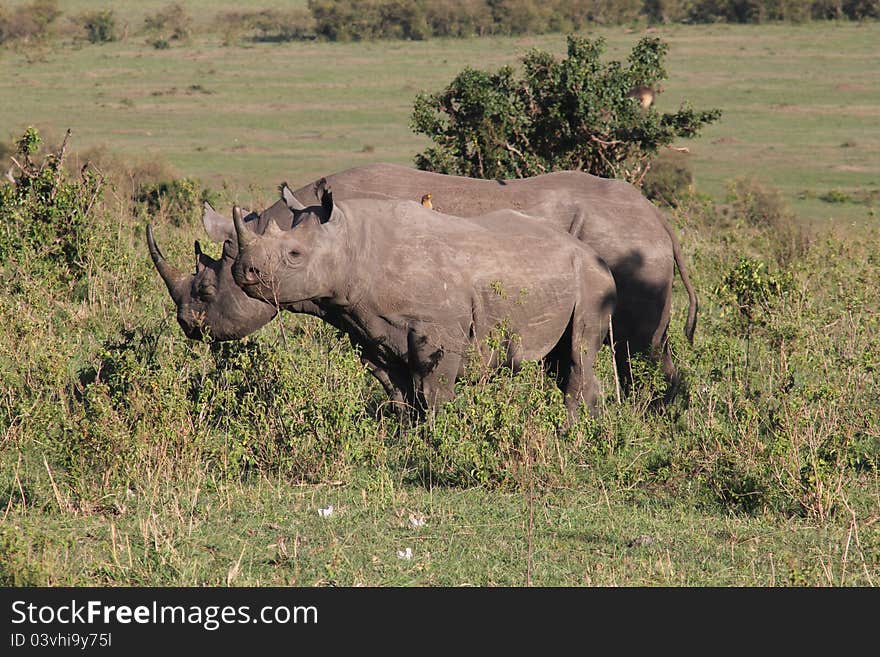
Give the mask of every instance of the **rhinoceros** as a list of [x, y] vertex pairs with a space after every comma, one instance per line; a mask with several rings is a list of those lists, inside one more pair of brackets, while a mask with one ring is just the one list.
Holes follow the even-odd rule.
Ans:
[[[675, 235], [662, 215], [635, 187], [624, 182], [599, 178], [582, 172], [559, 172], [518, 180], [483, 180], [426, 172], [395, 164], [375, 163], [325, 177], [337, 201], [360, 198], [416, 200], [430, 195], [433, 210], [456, 216], [473, 217], [501, 209], [515, 209], [569, 233], [591, 246], [607, 263], [616, 282], [618, 302], [613, 318], [613, 337], [618, 375], [625, 388], [631, 383], [630, 356], [637, 354], [661, 358], [672, 396], [678, 380], [667, 338], [674, 271], [676, 265], [690, 299], [684, 334], [692, 341], [697, 319], [697, 299], [687, 273]], [[274, 317], [276, 310], [268, 305], [258, 307], [230, 282], [229, 268], [232, 259], [226, 255], [216, 262], [199, 255], [206, 264], [193, 275], [182, 274], [162, 259], [157, 260], [158, 249], [151, 248], [151, 254], [178, 307], [178, 320], [187, 336], [196, 338], [207, 328], [215, 339], [240, 339]], [[214, 240], [233, 244], [236, 238], [232, 220], [208, 209], [203, 217], [206, 230]], [[314, 182], [284, 195], [293, 210], [316, 200]], [[284, 229], [294, 218], [276, 203], [271, 208], [271, 217]], [[245, 217], [245, 223], [259, 232], [267, 225], [269, 218]], [[214, 281], [213, 287], [203, 279]]]
[[[197, 340], [206, 338], [221, 341], [241, 339], [265, 325], [277, 314], [277, 306], [253, 299], [245, 294], [232, 278], [232, 266], [238, 250], [237, 240], [225, 240], [221, 258], [215, 259], [202, 252], [199, 241], [195, 242], [196, 265], [194, 274], [185, 274], [166, 261], [156, 243], [151, 226], [146, 226], [146, 237], [151, 257], [177, 307], [177, 320], [186, 336]], [[250, 230], [263, 232], [268, 222], [289, 228], [295, 217], [284, 200], [280, 199], [262, 213], [249, 213], [243, 220]], [[289, 305], [286, 310], [318, 317], [350, 336], [354, 335], [343, 317], [309, 302]], [[383, 367], [373, 357], [368, 345], [361, 353], [361, 360], [395, 402], [404, 401]], [[218, 214], [207, 201], [204, 205], [203, 222], [207, 227], [227, 220]]]
[[[237, 252], [237, 243], [233, 240], [224, 242], [221, 258], [215, 259], [202, 252], [199, 241], [195, 242], [195, 274], [188, 274], [180, 271], [166, 260], [156, 243], [151, 226], [146, 227], [147, 243], [151, 257], [177, 307], [177, 320], [186, 336], [192, 339], [210, 338], [219, 341], [240, 339], [264, 326], [276, 315], [277, 309], [267, 304], [251, 299], [232, 280], [231, 267]], [[293, 215], [284, 201], [280, 200], [260, 214], [250, 212], [244, 220], [252, 230], [261, 230], [270, 219], [281, 225], [289, 226]], [[206, 202], [204, 206], [203, 221], [207, 227], [226, 220]], [[304, 306], [301, 312], [318, 311], [310, 306]]]
[[[249, 296], [282, 308], [310, 302], [334, 316], [343, 318], [353, 340], [380, 363], [405, 402], [422, 413], [453, 397], [455, 381], [463, 375], [469, 358], [474, 356], [487, 365], [503, 364], [517, 370], [525, 360], [542, 360], [563, 391], [570, 420], [576, 418], [581, 403], [595, 411], [599, 388], [592, 365], [607, 334], [616, 298], [615, 282], [605, 262], [585, 243], [515, 210], [501, 210], [470, 220], [433, 211], [414, 201], [355, 199], [334, 204], [331, 192], [324, 188], [321, 205], [294, 211], [293, 227], [283, 231], [273, 220], [261, 236], [246, 228], [237, 207], [233, 212], [238, 248], [232, 276]], [[497, 330], [495, 342], [488, 339]]]

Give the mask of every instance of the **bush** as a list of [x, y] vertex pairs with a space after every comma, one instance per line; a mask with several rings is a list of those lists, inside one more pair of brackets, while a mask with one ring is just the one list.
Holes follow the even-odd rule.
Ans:
[[123, 485], [142, 474], [143, 466], [160, 467], [170, 453], [183, 463], [201, 462], [220, 478], [235, 479], [250, 472], [275, 473], [299, 481], [323, 481], [337, 478], [355, 464], [368, 464], [382, 452], [381, 431], [363, 403], [368, 376], [355, 355], [327, 331], [316, 344], [309, 344], [310, 332], [293, 330], [288, 337], [296, 348], [286, 349], [257, 340], [213, 344], [191, 343], [170, 335], [155, 323], [108, 337], [77, 375], [76, 394], [68, 402], [70, 414], [66, 427], [52, 435], [53, 458], [66, 469], [73, 481], [87, 481], [90, 472], [103, 471], [106, 483]]
[[778, 190], [766, 186], [751, 178], [738, 178], [728, 183], [727, 199], [733, 219], [746, 230], [761, 236], [766, 244], [765, 252], [773, 257], [781, 266], [785, 266], [790, 262], [803, 256], [813, 240], [809, 228], [792, 215]]
[[409, 39], [420, 40], [429, 36], [424, 3], [414, 0], [309, 0], [308, 6], [315, 21], [315, 28], [318, 35], [333, 41], [353, 41], [383, 38]]
[[645, 0], [643, 6], [643, 13], [651, 23], [659, 23], [664, 24], [685, 22], [688, 18], [690, 14], [692, 6], [692, 0]]
[[484, 367], [470, 369], [468, 378], [456, 384], [456, 397], [427, 422], [412, 431], [412, 442], [415, 447], [412, 465], [422, 483], [460, 486], [487, 485], [513, 487], [522, 486], [526, 477], [545, 483], [558, 483], [559, 469], [553, 467], [560, 448], [561, 435], [559, 429], [566, 417], [562, 394], [556, 384], [546, 377], [538, 363], [528, 363], [516, 374], [505, 368], [491, 372]]
[[748, 178], [739, 178], [728, 183], [727, 201], [731, 204], [735, 216], [741, 219], [750, 226], [777, 226], [789, 219], [790, 214], [781, 195], [778, 190], [766, 187], [754, 179]]
[[494, 24], [491, 9], [484, 0], [438, 0], [426, 4], [426, 21], [432, 35], [444, 37], [455, 37], [478, 36], [494, 33]]
[[57, 0], [34, 0], [31, 4], [19, 6], [12, 13], [7, 13], [4, 7], [0, 7], [0, 44], [8, 41], [17, 40], [28, 41], [34, 39], [41, 39], [47, 36], [51, 26], [61, 14]]
[[846, 17], [855, 20], [862, 20], [868, 18], [880, 18], [880, 0], [845, 0], [842, 4], [842, 11]]
[[285, 11], [265, 10], [255, 13], [250, 19], [251, 26], [259, 32], [254, 40], [261, 41], [276, 41], [281, 42], [315, 38], [316, 21], [306, 9], [297, 8]]
[[172, 41], [182, 41], [188, 39], [192, 32], [192, 18], [181, 3], [175, 2], [168, 5], [153, 15], [145, 17], [144, 22], [145, 30], [154, 36], [152, 43], [155, 47], [159, 48], [156, 43]]
[[694, 137], [703, 126], [720, 118], [720, 110], [696, 111], [686, 104], [675, 114], [659, 114], [652, 109], [644, 110], [628, 93], [640, 84], [655, 88], [667, 76], [662, 62], [668, 46], [657, 38], [643, 37], [631, 52], [625, 67], [620, 62], [600, 63], [605, 41], [569, 36], [567, 58], [559, 61], [552, 54], [532, 49], [523, 59], [523, 76], [518, 76], [510, 66], [493, 73], [466, 68], [442, 92], [418, 94], [414, 106], [411, 125], [416, 133], [428, 135], [435, 144], [416, 156], [416, 165], [422, 169], [481, 178], [527, 177], [556, 170], [580, 169], [599, 176], [621, 178], [638, 184], [659, 149], [677, 138]]
[[184, 226], [195, 225], [201, 217], [203, 202], [207, 200], [208, 192], [197, 181], [187, 178], [181, 178], [156, 182], [146, 182], [140, 185], [135, 191], [133, 199], [136, 203], [142, 204], [144, 211], [151, 215], [158, 215], [169, 220], [173, 224], [177, 226]]
[[759, 22], [761, 5], [758, 0], [696, 0], [690, 10], [689, 16], [690, 22], [701, 23], [725, 22], [736, 23], [750, 23]]
[[724, 305], [733, 308], [734, 324], [744, 328], [746, 332], [753, 324], [767, 324], [767, 315], [771, 313], [777, 301], [785, 291], [791, 287], [790, 277], [783, 275], [769, 273], [766, 263], [746, 258], [740, 258], [737, 266], [725, 274], [721, 282], [713, 291], [721, 298]]
[[297, 8], [286, 11], [272, 10], [244, 12], [226, 12], [215, 20], [220, 25], [224, 33], [224, 44], [229, 46], [249, 33], [250, 40], [268, 42], [281, 42], [316, 38], [315, 21], [309, 11], [301, 8]]
[[83, 167], [79, 181], [68, 178], [63, 166], [67, 145], [67, 137], [58, 150], [48, 154], [41, 162], [34, 160], [42, 141], [37, 130], [30, 126], [17, 143], [17, 154], [20, 167], [12, 182], [0, 182], [0, 261], [19, 261], [33, 256], [48, 263], [53, 274], [62, 279], [77, 278], [87, 266], [88, 240], [87, 226], [90, 220], [90, 214], [102, 191], [103, 179], [88, 167]]
[[643, 180], [642, 187], [643, 193], [651, 200], [670, 207], [676, 207], [683, 198], [690, 192], [693, 182], [693, 173], [689, 163], [687, 154], [671, 150], [664, 150], [652, 164]]
[[113, 10], [102, 10], [85, 13], [79, 16], [78, 21], [86, 33], [86, 37], [89, 42], [94, 44], [98, 44], [116, 41], [119, 37], [117, 29], [116, 19]]

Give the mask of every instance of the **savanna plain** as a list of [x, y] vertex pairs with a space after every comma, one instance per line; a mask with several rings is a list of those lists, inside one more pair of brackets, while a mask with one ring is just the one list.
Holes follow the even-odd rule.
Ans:
[[[563, 430], [561, 395], [536, 366], [517, 372], [476, 372], [460, 384], [458, 397], [423, 424], [402, 427], [345, 337], [316, 319], [287, 313], [244, 341], [216, 344], [188, 341], [176, 324], [173, 305], [146, 251], [144, 226], [151, 223], [166, 257], [187, 271], [195, 239], [216, 256], [199, 220], [204, 197], [228, 214], [233, 202], [255, 209], [270, 205], [282, 180], [297, 188], [322, 175], [378, 160], [406, 164], [429, 143], [409, 128], [415, 94], [439, 90], [466, 66], [495, 70], [535, 47], [563, 55], [565, 35], [345, 43], [232, 40], [207, 27], [159, 49], [134, 29], [122, 40], [100, 44], [64, 39], [0, 49], [0, 113], [5, 167], [15, 142], [33, 125], [50, 151], [71, 131], [64, 166], [75, 179], [87, 161], [101, 182], [63, 266], [38, 250], [2, 253], [0, 281], [0, 583], [9, 585], [728, 586], [872, 586], [880, 582], [880, 236], [876, 214], [880, 195], [880, 23], [827, 22], [798, 25], [627, 26], [582, 31], [608, 40], [607, 58], [622, 59], [647, 30], [669, 43], [666, 80], [655, 106], [673, 112], [683, 100], [724, 113], [696, 139], [681, 141], [694, 180], [664, 211], [676, 232], [701, 305], [694, 345], [682, 336], [688, 297], [676, 276], [670, 337], [687, 388], [670, 406], [656, 408], [660, 375], [649, 361], [634, 363], [635, 392], [618, 400], [608, 347], [602, 349], [597, 370], [603, 389], [599, 413]], [[118, 3], [134, 27], [147, 3]], [[209, 25], [208, 3], [193, 3], [195, 17]], [[4, 237], [24, 229], [6, 222]]]

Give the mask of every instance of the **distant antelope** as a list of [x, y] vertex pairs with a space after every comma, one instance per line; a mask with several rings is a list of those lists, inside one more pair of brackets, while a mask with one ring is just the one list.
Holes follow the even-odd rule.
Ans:
[[626, 97], [638, 99], [643, 110], [647, 110], [653, 103], [657, 92], [651, 87], [647, 85], [639, 85], [630, 90]]

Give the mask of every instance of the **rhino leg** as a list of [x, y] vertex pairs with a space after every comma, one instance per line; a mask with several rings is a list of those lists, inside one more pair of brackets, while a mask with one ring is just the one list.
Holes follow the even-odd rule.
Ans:
[[598, 324], [599, 316], [584, 318], [581, 308], [575, 308], [567, 331], [569, 344], [564, 346], [569, 347], [568, 367], [562, 366], [561, 388], [565, 396], [565, 404], [567, 408], [569, 424], [577, 420], [581, 403], [585, 404], [591, 413], [596, 414], [599, 386], [594, 370], [597, 352], [601, 345], [604, 334]]
[[671, 278], [660, 286], [651, 286], [632, 282], [619, 292], [619, 298], [623, 301], [615, 311], [613, 322], [614, 348], [618, 377], [624, 392], [628, 394], [633, 389], [633, 373], [630, 360], [635, 356], [646, 358], [661, 365], [667, 384], [666, 401], [671, 400], [678, 386], [679, 374], [673, 362], [667, 336], [671, 306]]
[[406, 421], [413, 410], [419, 407], [413, 388], [412, 378], [407, 370], [403, 368], [386, 367], [363, 355], [361, 361], [380, 384], [388, 396], [395, 413], [402, 422]]
[[404, 399], [404, 392], [393, 383], [389, 374], [385, 369], [373, 363], [362, 356], [361, 361], [362, 363], [381, 385], [392, 402], [396, 405], [403, 403]]
[[580, 275], [576, 277], [582, 284], [567, 327], [559, 341], [545, 361], [555, 375], [557, 383], [564, 394], [569, 426], [578, 418], [580, 404], [585, 404], [591, 413], [596, 414], [599, 391], [599, 385], [594, 368], [597, 354], [608, 333], [608, 322], [614, 298], [613, 286], [608, 287], [605, 279], [597, 276], [591, 281]]
[[457, 353], [448, 352], [414, 326], [407, 334], [408, 358], [413, 387], [418, 396], [418, 410], [422, 415], [426, 412], [436, 410], [438, 406], [454, 397], [454, 385], [461, 366], [461, 357]]
[[443, 357], [431, 371], [426, 374], [419, 376], [419, 386], [424, 403], [425, 410], [434, 411], [446, 402], [452, 400], [455, 395], [454, 385], [461, 363], [461, 359], [455, 355], [450, 354]]

